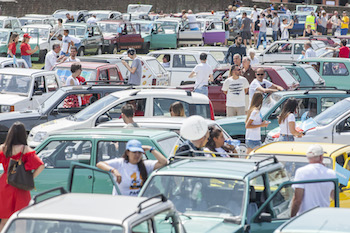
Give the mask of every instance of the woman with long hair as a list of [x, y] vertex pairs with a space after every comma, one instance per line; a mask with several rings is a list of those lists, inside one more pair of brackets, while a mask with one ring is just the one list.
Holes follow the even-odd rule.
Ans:
[[26, 170], [34, 170], [33, 175], [34, 179], [42, 172], [44, 168], [43, 162], [39, 159], [34, 150], [27, 146], [27, 134], [24, 125], [20, 122], [15, 122], [9, 130], [6, 138], [4, 144], [0, 145], [0, 162], [3, 166], [4, 172], [0, 177], [0, 217], [1, 221], [0, 226], [0, 232], [10, 216], [15, 212], [27, 206], [31, 200], [30, 191], [22, 190], [7, 184], [7, 172], [10, 161], [10, 159], [18, 160], [22, 157], [22, 161], [24, 164]]
[[281, 112], [278, 118], [278, 122], [280, 127], [280, 134], [279, 141], [294, 141], [294, 137], [302, 137], [302, 132], [298, 132], [296, 129], [295, 118], [294, 112], [295, 113], [297, 108], [299, 104], [297, 100], [294, 98], [289, 98], [284, 104], [282, 108]]
[[172, 117], [173, 116], [186, 117], [183, 105], [180, 101], [177, 101], [173, 103], [170, 106], [169, 111]]
[[15, 57], [16, 53], [16, 47], [18, 43], [19, 37], [19, 35], [18, 34], [14, 32], [11, 36], [10, 39], [8, 46], [8, 52], [7, 50], [8, 57], [12, 57], [11, 58]]
[[221, 129], [217, 127], [214, 126], [210, 127], [209, 128], [209, 137], [206, 146], [210, 151], [219, 153], [221, 154], [216, 154], [216, 157], [220, 157], [218, 156], [225, 157], [232, 157], [227, 154], [228, 153], [237, 153], [234, 146], [232, 145], [226, 145], [224, 135]]
[[26, 62], [29, 68], [33, 67], [32, 66], [31, 59], [31, 55], [36, 52], [39, 48], [37, 45], [33, 50], [32, 50], [29, 44], [29, 41], [31, 37], [28, 33], [25, 33], [23, 36], [23, 40], [20, 46], [22, 60], [23, 58]]
[[261, 127], [266, 127], [271, 123], [267, 121], [263, 121], [262, 118], [260, 111], [262, 105], [263, 99], [263, 95], [261, 92], [257, 92], [253, 95], [250, 107], [247, 113], [245, 124], [246, 130], [245, 140], [247, 148], [247, 154], [248, 154], [254, 149], [260, 146], [261, 146]]
[[[134, 139], [128, 141], [126, 145], [126, 150], [121, 158], [117, 158], [106, 161], [98, 162], [96, 166], [102, 170], [111, 172], [116, 178], [117, 183], [120, 191], [122, 195], [137, 196], [141, 188], [147, 179], [149, 174], [154, 170], [162, 167], [167, 164], [167, 159], [159, 152], [151, 146], [142, 145], [140, 141]], [[143, 160], [143, 156], [142, 156], [145, 151], [149, 151], [157, 160]], [[113, 195], [117, 195], [115, 188], [113, 191]]]

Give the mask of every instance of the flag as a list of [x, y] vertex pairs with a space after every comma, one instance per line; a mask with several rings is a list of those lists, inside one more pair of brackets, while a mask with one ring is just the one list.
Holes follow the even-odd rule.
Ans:
[[345, 186], [349, 185], [348, 184], [348, 182], [350, 178], [350, 171], [344, 168], [337, 163], [335, 163], [335, 169], [336, 175], [339, 181], [339, 183]]

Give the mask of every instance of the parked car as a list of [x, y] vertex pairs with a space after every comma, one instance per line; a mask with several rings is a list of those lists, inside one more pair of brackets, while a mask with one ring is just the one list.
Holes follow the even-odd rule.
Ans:
[[[34, 201], [28, 207], [21, 210], [12, 215], [2, 233], [10, 233], [18, 231], [20, 225], [22, 232], [91, 232], [122, 232], [126, 233], [139, 232], [145, 229], [154, 232], [168, 232], [181, 233], [185, 231], [171, 201], [159, 196], [148, 198], [142, 198], [127, 196], [116, 196], [100, 194], [68, 193], [62, 187], [44, 192], [34, 197]], [[50, 194], [55, 194], [56, 196], [39, 202], [39, 199]], [[70, 189], [74, 190], [76, 185]], [[62, 193], [57, 195], [58, 191]], [[105, 173], [104, 175], [110, 179]]]
[[[171, 200], [178, 211], [190, 217], [184, 221], [184, 227], [189, 232], [244, 232], [248, 224], [250, 233], [271, 232], [290, 218], [292, 199], [294, 195], [293, 182], [289, 178], [282, 164], [272, 156], [266, 160], [258, 159], [253, 160], [224, 158], [198, 158], [175, 159], [170, 165], [153, 172], [147, 180], [140, 192], [140, 197], [150, 197], [159, 193], [163, 194], [167, 199]], [[333, 182], [335, 193], [335, 207], [339, 205], [338, 181], [334, 178]], [[325, 182], [330, 180], [313, 180], [301, 182]]]
[[[170, 86], [179, 86], [185, 82], [190, 81], [190, 82], [195, 80], [192, 78], [187, 78], [197, 64], [200, 64], [200, 59], [199, 59], [201, 52], [197, 51], [173, 50], [161, 50], [157, 51], [149, 52], [148, 56], [152, 56], [156, 58], [159, 62], [163, 62], [164, 55], [170, 55], [170, 63], [169, 67], [164, 67], [170, 74]], [[210, 54], [208, 54], [207, 62], [213, 69], [220, 68], [220, 63]]]
[[64, 28], [68, 29], [70, 34], [71, 35], [76, 37], [80, 39], [81, 41], [81, 45], [78, 50], [78, 54], [79, 56], [83, 56], [86, 54], [102, 54], [103, 50], [103, 35], [101, 30], [98, 25], [90, 25], [83, 23], [65, 23], [67, 24], [63, 24]]
[[127, 21], [117, 20], [104, 20], [97, 23], [102, 31], [104, 40], [104, 52], [115, 54], [123, 49], [134, 48], [138, 50], [142, 49], [144, 46], [144, 40], [141, 36], [140, 25], [131, 23]]
[[47, 24], [53, 27], [56, 23], [57, 25], [57, 19], [56, 19], [51, 15], [30, 14], [27, 14], [24, 16], [19, 18], [19, 20], [21, 24], [22, 27], [26, 25], [35, 24]]
[[[0, 27], [0, 56], [3, 57], [7, 57], [8, 48], [10, 37], [14, 31], [11, 29], [1, 29]], [[20, 51], [20, 43], [18, 43], [16, 47], [17, 47], [17, 50], [15, 51]], [[1, 24], [1, 20], [0, 22]]]
[[21, 28], [21, 24], [18, 18], [17, 17], [7, 16], [0, 16], [0, 29], [11, 29], [13, 31], [17, 32], [19, 35], [22, 31]]
[[[77, 162], [96, 167], [97, 162], [109, 160], [115, 158], [121, 158], [126, 149], [126, 144], [129, 140], [134, 139], [138, 140], [144, 145], [152, 146], [166, 157], [168, 157], [174, 148], [179, 136], [174, 132], [167, 130], [153, 130], [137, 128], [121, 129], [111, 129], [85, 128], [87, 129], [71, 130], [61, 132], [57, 132], [46, 139], [35, 149], [39, 157], [45, 163], [45, 169], [40, 176], [35, 179], [36, 190], [32, 190], [32, 195], [58, 186], [66, 187], [70, 166], [73, 162]], [[88, 190], [92, 190], [90, 181], [86, 183], [82, 182], [79, 188], [80, 192], [85, 192]], [[144, 159], [157, 160], [152, 153], [146, 151]], [[112, 194], [112, 189], [113, 185], [110, 184], [104, 189], [101, 186], [101, 190], [107, 190], [101, 193], [107, 193]], [[97, 176], [95, 182], [101, 182], [102, 177]]]
[[117, 11], [105, 10], [92, 10], [94, 11], [89, 11], [90, 16], [91, 15], [95, 15], [97, 21], [105, 20], [109, 20], [120, 19], [122, 16], [121, 12]]
[[337, 58], [327, 57], [324, 57], [320, 58], [310, 58], [304, 59], [299, 63], [310, 63], [314, 64], [315, 68], [319, 73], [321, 76], [325, 81], [325, 85], [328, 86], [333, 86], [339, 88], [350, 89], [350, 84], [348, 81], [350, 77], [350, 61], [349, 59]]
[[194, 51], [198, 51], [202, 52], [209, 53], [221, 64], [226, 64], [230, 63], [230, 61], [226, 61], [225, 58], [228, 51], [228, 48], [226, 47], [210, 47], [206, 46], [204, 47], [181, 47], [180, 50]]
[[[28, 110], [24, 111], [4, 112], [0, 114], [0, 142], [3, 143], [7, 135], [9, 129], [13, 124], [14, 122], [19, 121], [23, 123], [28, 134], [32, 128], [40, 124], [67, 117], [80, 111], [99, 99], [109, 94], [120, 90], [124, 90], [131, 87], [106, 84], [102, 84], [98, 85], [94, 85], [70, 86], [65, 86], [60, 88], [49, 97], [36, 109]], [[70, 102], [70, 97], [73, 95], [79, 95], [81, 100], [81, 105], [77, 106]], [[34, 142], [39, 139], [34, 138]]]
[[208, 19], [196, 19], [198, 20], [196, 21], [201, 23], [202, 34], [203, 40], [203, 45], [214, 45], [214, 46], [218, 43], [224, 44], [225, 40], [225, 29], [223, 21], [219, 20], [215, 21]]
[[[264, 62], [279, 61], [297, 61], [297, 60], [300, 56], [302, 54], [302, 50], [304, 50], [304, 43], [307, 42], [311, 42], [307, 40], [293, 40], [285, 41], [281, 40], [283, 41], [276, 41], [272, 43], [269, 47], [256, 57], [260, 58], [259, 59], [260, 63]], [[318, 56], [326, 52], [325, 46], [326, 47], [325, 43], [321, 41], [311, 41], [312, 48], [316, 51], [316, 56]]]
[[57, 90], [61, 87], [60, 83], [54, 71], [47, 71], [35, 69], [11, 68], [0, 69], [0, 112], [24, 111], [27, 110], [35, 109]]
[[325, 43], [327, 47], [334, 47], [338, 45], [339, 45], [340, 40], [337, 38], [330, 37], [330, 36], [323, 35], [321, 36], [317, 36], [301, 37], [297, 37], [296, 40], [308, 40], [313, 41], [311, 40], [321, 41]]
[[[300, 102], [295, 115], [297, 121], [300, 120], [305, 112], [309, 117], [313, 117], [335, 104], [342, 99], [346, 98], [350, 95], [350, 91], [326, 89], [322, 87], [308, 90], [300, 90], [277, 92], [273, 93], [264, 99], [262, 107], [260, 112], [261, 112], [263, 120], [267, 120], [272, 122], [265, 128], [261, 128], [261, 132], [263, 140], [268, 133], [279, 125], [277, 118], [281, 111], [282, 107], [286, 100], [292, 97], [296, 98]], [[218, 124], [227, 131], [229, 135], [242, 141], [244, 141], [245, 135], [245, 122], [246, 116], [238, 116], [236, 117], [231, 117], [217, 120]]]
[[344, 221], [344, 216], [346, 216], [350, 213], [350, 209], [346, 209], [318, 207], [304, 213], [296, 217], [291, 219], [283, 224], [274, 231], [274, 233], [287, 233], [299, 231], [299, 232], [316, 233], [324, 233], [328, 232], [341, 233], [346, 233], [350, 227], [349, 223], [346, 221]]
[[60, 10], [56, 10], [52, 15], [54, 18], [58, 19], [60, 18], [64, 20], [65, 23], [66, 18], [66, 14], [68, 13], [72, 16], [74, 17], [74, 21], [79, 23], [80, 22], [85, 22], [86, 17], [90, 14], [89, 13], [87, 10], [74, 10], [58, 9]]
[[135, 116], [142, 116], [149, 117], [154, 116], [159, 112], [168, 111], [169, 107], [173, 102], [180, 101], [182, 102], [189, 116], [194, 115], [199, 115], [209, 119], [214, 119], [214, 113], [209, 99], [204, 95], [196, 93], [192, 93], [181, 90], [160, 88], [157, 89], [153, 88], [147, 89], [134, 89], [115, 92], [108, 95], [92, 104], [76, 114], [66, 118], [59, 119], [42, 124], [32, 128], [28, 137], [28, 144], [32, 147], [36, 147], [49, 135], [58, 131], [69, 129], [77, 129], [96, 126], [101, 123], [114, 119], [119, 119], [121, 116], [121, 107], [128, 103], [135, 105]]
[[127, 8], [127, 13], [123, 14], [123, 19], [128, 21], [137, 20], [141, 19], [150, 20], [149, 14], [151, 9], [152, 9], [152, 5], [142, 4], [129, 4]]
[[[157, 60], [156, 58], [149, 56], [138, 56], [139, 59], [141, 59], [142, 69], [142, 81], [141, 86], [156, 86], [154, 85], [163, 86], [170, 86], [170, 74], [164, 68]], [[132, 61], [130, 58], [124, 55], [119, 55], [105, 54], [103, 55], [89, 56], [81, 57], [80, 60], [82, 61], [86, 61], [103, 63], [107, 63], [116, 64], [120, 70], [121, 74], [125, 81], [127, 81], [130, 75], [130, 73], [122, 63], [122, 59], [126, 61], [131, 65]]]
[[0, 58], [0, 68], [7, 68], [11, 67], [24, 68], [28, 68], [28, 66], [25, 60], [23, 59], [16, 59], [16, 63], [15, 64], [13, 58], [1, 57]]
[[[81, 75], [87, 81], [93, 81], [98, 80], [104, 81], [106, 80], [117, 81], [121, 82], [118, 84], [122, 84], [124, 83], [124, 79], [117, 65], [107, 64], [108, 63], [86, 62], [80, 62], [82, 69]], [[65, 85], [66, 81], [66, 80], [71, 74], [70, 68], [71, 66], [74, 62], [65, 62], [55, 66], [53, 69], [56, 73], [62, 85]]]

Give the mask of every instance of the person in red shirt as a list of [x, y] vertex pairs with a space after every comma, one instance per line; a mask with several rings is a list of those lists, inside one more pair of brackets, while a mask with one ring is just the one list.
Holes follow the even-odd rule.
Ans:
[[347, 41], [344, 39], [342, 40], [341, 41], [341, 45], [343, 45], [339, 48], [333, 48], [327, 47], [327, 49], [332, 50], [338, 52], [339, 52], [339, 53], [338, 57], [341, 58], [349, 58], [350, 50], [350, 48], [345, 45], [347, 45]]
[[80, 76], [77, 77], [77, 78], [81, 86], [82, 85], [86, 82], [84, 81], [86, 81], [84, 77]]
[[20, 46], [22, 60], [23, 58], [26, 62], [29, 68], [33, 67], [32, 66], [31, 61], [31, 54], [35, 53], [39, 48], [37, 45], [33, 50], [32, 50], [29, 44], [29, 41], [31, 37], [28, 33], [25, 33], [23, 36], [23, 40]]
[[16, 47], [19, 39], [19, 35], [16, 33], [12, 33], [9, 43], [8, 48], [8, 52], [7, 50], [8, 57], [12, 57], [11, 58], [15, 57], [16, 51]]

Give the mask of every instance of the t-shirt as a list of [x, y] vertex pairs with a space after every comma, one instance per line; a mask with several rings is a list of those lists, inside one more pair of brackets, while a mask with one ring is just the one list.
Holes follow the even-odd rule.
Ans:
[[[293, 189], [299, 188], [304, 189], [304, 194], [302, 202], [299, 210], [297, 215], [299, 215], [306, 211], [318, 206], [321, 207], [329, 207], [330, 203], [330, 199], [331, 191], [334, 190], [334, 184], [331, 182], [324, 182], [322, 183], [296, 184], [292, 185]], [[326, 167], [323, 164], [315, 163], [313, 164], [309, 164], [296, 170], [294, 181], [314, 180], [321, 179], [332, 179], [337, 177], [334, 171]]]
[[56, 33], [56, 36], [60, 34], [63, 35], [64, 30], [63, 26], [64, 25], [60, 26], [58, 24], [56, 25], [55, 25], [52, 31], [54, 32], [52, 33]]
[[31, 48], [29, 44], [27, 43], [21, 43], [20, 47], [21, 53], [21, 55], [28, 56], [26, 55], [31, 55], [31, 54], [26, 52], [27, 50], [31, 50]]
[[[137, 164], [132, 164], [128, 162], [126, 162], [124, 158], [118, 158], [106, 161], [104, 161], [112, 167], [118, 170], [122, 178], [120, 184], [117, 183], [119, 189], [122, 195], [136, 196], [139, 194], [140, 190], [143, 185], [145, 181], [141, 176]], [[145, 166], [148, 176], [154, 169], [155, 165], [157, 162], [157, 160], [144, 160], [143, 162]], [[114, 187], [113, 191], [113, 195], [118, 195]]]
[[66, 81], [66, 86], [70, 86], [71, 85], [70, 81], [71, 83], [71, 79], [72, 81], [73, 79], [74, 85], [80, 85], [79, 80], [74, 78], [71, 76], [69, 76]]
[[321, 26], [325, 28], [327, 27], [327, 20], [328, 22], [327, 17], [323, 17], [323, 15], [320, 19], [321, 23]]
[[201, 63], [197, 65], [196, 65], [194, 69], [193, 70], [196, 74], [196, 79], [194, 89], [199, 88], [205, 85], [208, 85], [208, 81], [210, 73], [211, 74], [213, 74], [213, 70], [211, 66], [206, 63]]
[[263, 19], [260, 19], [260, 32], [266, 32], [267, 28], [267, 22], [265, 18], [261, 18]]
[[255, 72], [250, 66], [249, 69], [243, 73], [243, 77], [245, 77], [249, 83], [250, 84], [255, 78]]
[[292, 135], [291, 130], [290, 132], [289, 122], [295, 122], [295, 117], [293, 113], [290, 113], [283, 122], [281, 122], [280, 126], [279, 124], [280, 128], [280, 134], [288, 135]]
[[308, 48], [305, 52], [305, 58], [316, 57], [316, 53], [315, 52], [312, 48]]
[[251, 30], [251, 26], [252, 20], [250, 18], [246, 17], [242, 20], [243, 27], [243, 31], [246, 32], [250, 32]]
[[259, 64], [259, 59], [255, 56], [253, 60], [251, 57], [249, 57], [251, 61], [251, 63], [249, 64], [254, 65]]
[[137, 128], [140, 126], [135, 122], [131, 123], [129, 123], [124, 126], [123, 128]]
[[217, 158], [218, 156], [225, 157], [230, 157], [225, 150], [221, 147], [217, 148], [215, 148], [216, 152], [220, 153], [221, 154], [216, 154]]
[[141, 61], [137, 56], [132, 62], [131, 68], [136, 67], [136, 70], [134, 74], [133, 75], [130, 71], [130, 79], [128, 80], [128, 84], [135, 85], [141, 85], [142, 67]]
[[333, 28], [337, 28], [338, 17], [334, 15], [331, 17], [332, 27]]
[[76, 57], [74, 58], [76, 59], [72, 59], [70, 56], [69, 58], [64, 61], [67, 62], [80, 62], [80, 59]]
[[256, 79], [254, 79], [251, 83], [249, 87], [249, 102], [250, 102], [256, 90], [259, 86], [265, 89], [271, 87], [273, 84], [269, 81], [265, 79], [264, 78], [262, 82], [261, 82]]
[[238, 46], [235, 44], [234, 44], [230, 46], [226, 55], [225, 58], [227, 61], [231, 61], [231, 64], [233, 64], [233, 56], [236, 54], [240, 54], [242, 58], [245, 56], [246, 56], [246, 48], [245, 46], [241, 44]]
[[16, 44], [17, 43], [13, 42], [9, 44], [8, 49], [11, 50], [12, 54], [15, 55], [16, 53]]
[[224, 81], [222, 88], [222, 91], [227, 91], [226, 100], [226, 106], [231, 107], [244, 107], [245, 105], [245, 89], [249, 88], [249, 83], [247, 79], [239, 75], [238, 79], [228, 78]]
[[349, 47], [345, 46], [341, 46], [343, 47], [340, 47], [339, 52], [339, 57], [342, 58], [349, 58], [349, 54], [350, 50]]
[[279, 18], [278, 17], [274, 17], [272, 20], [272, 30], [274, 31], [278, 31], [279, 29]]
[[260, 21], [258, 18], [255, 22], [254, 27], [254, 31], [259, 31], [260, 29], [259, 25]]
[[87, 24], [96, 24], [97, 20], [95, 17], [90, 17], [89, 19], [88, 17]]
[[254, 23], [257, 19], [258, 14], [259, 15], [258, 11], [253, 10], [251, 14], [251, 17]]
[[289, 25], [288, 24], [284, 24], [282, 23], [280, 27], [281, 27], [281, 40], [285, 40], [289, 39], [289, 32], [287, 28], [285, 28]]
[[341, 24], [341, 29], [348, 29], [349, 27], [349, 17], [348, 16], [344, 16], [342, 19], [343, 22]]
[[[246, 130], [246, 134], [245, 139], [248, 140], [253, 140], [257, 141], [258, 139], [260, 142], [261, 138], [261, 128], [259, 127], [257, 128], [247, 128]], [[256, 109], [252, 111], [250, 117], [249, 115], [249, 120], [253, 120], [252, 125], [261, 125], [262, 123], [262, 117], [259, 110]]]
[[68, 35], [69, 36], [64, 36], [62, 40], [63, 43], [62, 44], [61, 52], [62, 50], [65, 54], [67, 52], [68, 48], [68, 47], [71, 42], [72, 41], [70, 36]]
[[197, 22], [196, 18], [194, 14], [188, 14], [187, 17], [189, 24], [190, 29], [194, 29], [198, 28], [198, 25], [195, 23]]

